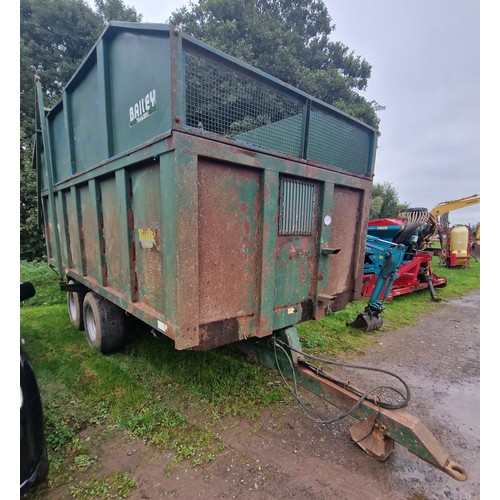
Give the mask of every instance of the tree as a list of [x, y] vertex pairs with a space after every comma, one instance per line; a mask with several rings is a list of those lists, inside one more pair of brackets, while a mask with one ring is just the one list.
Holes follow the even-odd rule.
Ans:
[[43, 83], [45, 106], [51, 106], [57, 102], [61, 95], [62, 90], [104, 29], [107, 21], [111, 19], [133, 21], [140, 21], [142, 17], [132, 8], [127, 6], [120, 0], [97, 0], [97, 12], [93, 11], [84, 0], [20, 0], [20, 133], [21, 195], [20, 200], [21, 258], [31, 260], [44, 257], [45, 245], [37, 223], [36, 208], [36, 176], [30, 171], [32, 152], [32, 138], [35, 128], [35, 100], [34, 77], [36, 72]]
[[114, 20], [121, 21], [140, 22], [142, 19], [142, 14], [138, 14], [135, 8], [130, 6], [126, 6], [122, 0], [94, 0], [98, 15], [100, 16], [103, 22], [109, 22]]
[[[94, 44], [109, 20], [141, 21], [142, 15], [138, 15], [134, 9], [123, 4], [122, 0], [96, 0], [97, 12], [93, 11], [84, 0], [21, 0], [20, 6], [21, 64], [20, 94], [21, 112], [21, 127], [33, 132], [34, 108], [34, 73], [38, 74], [43, 84], [47, 106], [51, 106], [59, 99], [63, 88]], [[29, 148], [30, 144], [23, 144]]]
[[333, 42], [329, 38], [336, 28], [322, 0], [198, 0], [197, 4], [193, 3], [174, 12], [170, 19], [172, 23], [179, 26], [183, 31], [292, 85], [376, 127], [379, 121], [374, 108], [377, 103], [370, 103], [356, 92], [366, 89], [371, 72], [371, 65], [339, 41]]
[[[21, 169], [20, 196], [20, 249], [21, 259], [32, 261], [40, 259], [46, 253], [46, 248], [41, 229], [38, 224], [37, 177], [36, 171], [28, 167]], [[25, 158], [24, 163], [28, 166], [29, 159]]]
[[409, 208], [409, 204], [405, 202], [401, 203], [397, 192], [391, 183], [386, 182], [381, 184], [374, 184], [372, 190], [372, 196], [370, 210], [370, 219], [374, 219], [397, 216], [398, 211]]

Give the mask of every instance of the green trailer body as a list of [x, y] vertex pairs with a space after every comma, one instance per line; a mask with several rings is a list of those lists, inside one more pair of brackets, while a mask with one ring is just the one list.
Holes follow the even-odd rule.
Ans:
[[37, 81], [37, 130], [34, 156], [38, 170], [39, 205], [43, 218], [49, 264], [58, 271], [62, 289], [68, 291], [68, 313], [73, 324], [86, 332], [89, 343], [105, 354], [119, 348], [126, 341], [124, 310], [174, 340], [176, 349], [209, 349], [233, 343], [301, 385], [362, 421], [351, 428], [351, 438], [371, 455], [383, 461], [392, 453], [395, 441], [457, 480], [467, 480], [467, 473], [450, 456], [420, 420], [399, 409], [385, 409], [377, 399], [360, 399], [360, 392], [308, 363], [293, 325], [344, 308], [348, 302], [360, 298], [377, 131], [342, 112], [165, 24], [110, 23], [64, 90], [61, 101], [50, 110], [44, 108], [41, 82]]
[[49, 264], [57, 270], [62, 281], [71, 280], [90, 289], [174, 340], [177, 349], [207, 349], [253, 337], [264, 337], [305, 320], [321, 318], [327, 312], [339, 310], [360, 297], [366, 234], [378, 131], [303, 92], [181, 33], [170, 25], [111, 22], [65, 88], [60, 102], [40, 117], [41, 136], [37, 140], [40, 205], [42, 209]]

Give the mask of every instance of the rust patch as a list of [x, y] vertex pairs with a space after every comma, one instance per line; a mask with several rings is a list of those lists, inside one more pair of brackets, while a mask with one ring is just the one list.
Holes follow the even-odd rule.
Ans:
[[84, 274], [88, 275], [95, 279], [97, 275], [97, 251], [99, 242], [95, 241], [94, 234], [95, 216], [93, 204], [90, 198], [90, 194], [88, 185], [80, 187], [80, 204], [81, 222], [80, 226], [81, 242], [82, 259], [84, 263]]
[[260, 303], [260, 279], [262, 236], [262, 171], [204, 159], [199, 161], [198, 178], [198, 237], [199, 259], [199, 315], [201, 323], [209, 323], [250, 314], [256, 314]]
[[352, 301], [352, 291], [347, 291], [337, 295], [334, 299], [330, 301], [327, 307], [327, 312], [333, 312], [345, 309], [345, 308], [350, 301]]
[[239, 322], [237, 318], [231, 318], [225, 320], [212, 322], [201, 326], [199, 330], [200, 336], [200, 345], [194, 349], [196, 350], [207, 350], [231, 343], [241, 340], [239, 336]]
[[304, 263], [302, 261], [299, 265], [298, 271], [299, 277], [300, 282], [304, 284], [306, 283], [306, 267]]
[[70, 253], [72, 257], [72, 267], [78, 270], [79, 273], [83, 274], [83, 270], [80, 268], [80, 264], [77, 257], [79, 253], [78, 249], [79, 241], [81, 241], [79, 238], [79, 233], [77, 217], [75, 205], [73, 196], [70, 190], [67, 195], [67, 201], [66, 205], [67, 215], [68, 233], [69, 239]]
[[[347, 188], [343, 186], [335, 185], [334, 192], [334, 204], [332, 218], [332, 226], [330, 242], [331, 247], [340, 248], [340, 252], [329, 257], [328, 270], [328, 282], [323, 285], [322, 290], [332, 294], [345, 294], [353, 300], [355, 283], [357, 278], [354, 274], [357, 260], [357, 239], [360, 234], [360, 225], [362, 221], [361, 206], [363, 191]], [[345, 307], [349, 299], [345, 303], [336, 300], [335, 310], [338, 310], [339, 306]]]
[[[135, 250], [135, 269], [137, 280], [137, 299], [158, 311], [163, 312], [163, 284], [162, 257], [160, 249], [162, 249], [162, 237], [160, 227], [161, 214], [160, 203], [161, 192], [159, 178], [159, 164], [149, 164], [131, 173], [131, 187], [133, 195], [131, 204], [133, 211], [133, 238]], [[150, 246], [141, 244], [152, 234], [154, 235], [154, 244]], [[144, 239], [141, 243], [141, 234]]]
[[301, 317], [300, 322], [306, 321], [313, 318], [314, 314], [314, 303], [312, 299], [307, 299], [301, 303], [302, 308], [301, 313]]
[[103, 286], [108, 286], [108, 267], [106, 257], [107, 245], [104, 230], [104, 224], [102, 211], [100, 211], [99, 216], [99, 232], [101, 236], [100, 241], [100, 258], [102, 266], [101, 273]]
[[[138, 287], [137, 264], [137, 257], [136, 250], [135, 241], [133, 237], [134, 219], [134, 215], [132, 207], [130, 208], [127, 213], [129, 234], [127, 236], [132, 242], [131, 246], [130, 263], [131, 274], [130, 278], [127, 276], [123, 276], [124, 280], [130, 279], [131, 287], [131, 298], [134, 303], [138, 300]], [[131, 189], [132, 192], [132, 186]]]

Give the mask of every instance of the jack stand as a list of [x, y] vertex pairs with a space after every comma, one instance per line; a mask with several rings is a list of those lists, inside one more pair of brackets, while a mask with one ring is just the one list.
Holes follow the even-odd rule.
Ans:
[[363, 449], [366, 453], [380, 461], [385, 461], [394, 450], [395, 444], [394, 440], [386, 435], [387, 428], [383, 423], [378, 420], [376, 414], [353, 425], [349, 430], [352, 438], [355, 443]]

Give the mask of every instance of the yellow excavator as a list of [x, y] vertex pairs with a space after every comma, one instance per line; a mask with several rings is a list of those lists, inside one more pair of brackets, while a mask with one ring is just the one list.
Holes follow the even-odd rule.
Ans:
[[475, 204], [480, 203], [480, 198], [479, 194], [472, 195], [455, 200], [445, 201], [440, 203], [429, 212], [436, 218], [445, 214], [451, 211], [466, 207], [471, 206]]
[[460, 199], [441, 202], [429, 212], [438, 221], [438, 233], [441, 249], [441, 261], [449, 267], [461, 266], [468, 267], [471, 255], [476, 258], [471, 252], [478, 247], [479, 239], [479, 224], [474, 236], [471, 235], [470, 227], [463, 225], [456, 225], [451, 228], [449, 226], [448, 216], [450, 211], [460, 209], [480, 203], [480, 198], [479, 194], [474, 194]]

